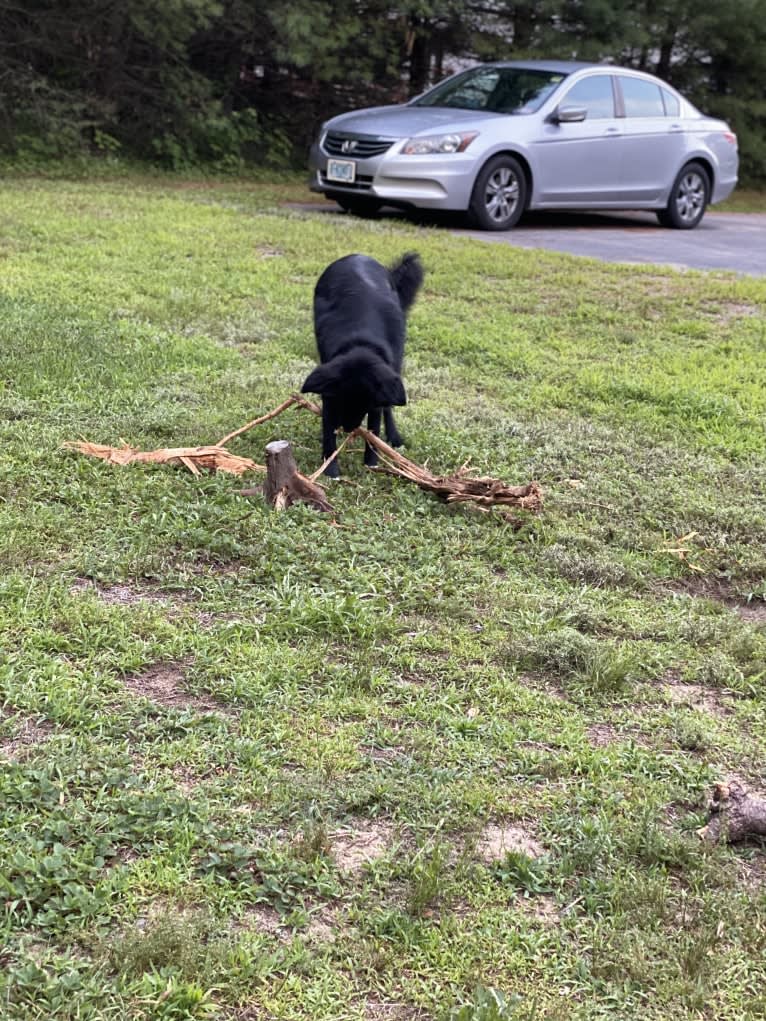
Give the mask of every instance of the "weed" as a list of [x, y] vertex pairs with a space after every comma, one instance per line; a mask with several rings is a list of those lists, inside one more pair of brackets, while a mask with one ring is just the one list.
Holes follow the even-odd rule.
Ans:
[[445, 894], [448, 884], [447, 864], [449, 859], [449, 847], [443, 842], [436, 840], [422, 846], [416, 854], [410, 873], [407, 900], [407, 908], [411, 915], [418, 918], [424, 916]]
[[313, 811], [304, 822], [293, 844], [293, 852], [298, 859], [309, 862], [319, 857], [329, 858], [331, 850], [331, 840], [327, 825], [323, 818]]
[[514, 851], [508, 851], [502, 859], [493, 866], [493, 872], [499, 882], [521, 889], [531, 894], [542, 894], [552, 892], [551, 878], [549, 872], [548, 864], [544, 858], [534, 859], [522, 852]]
[[499, 990], [491, 987], [485, 987], [479, 986], [474, 992], [471, 1002], [459, 1007], [453, 1008], [449, 1015], [449, 1021], [509, 1021], [523, 1016], [529, 1018], [535, 1017], [533, 1013], [529, 1013], [526, 1006], [522, 1014], [521, 1007], [523, 1001], [517, 996], [508, 996]]

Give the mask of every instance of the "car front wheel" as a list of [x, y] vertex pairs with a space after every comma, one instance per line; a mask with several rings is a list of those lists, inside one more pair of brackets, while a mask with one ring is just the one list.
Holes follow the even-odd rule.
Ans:
[[489, 160], [480, 171], [473, 188], [469, 209], [470, 214], [477, 225], [484, 230], [500, 231], [510, 229], [517, 224], [525, 208], [527, 186], [524, 172], [516, 159], [508, 155], [500, 155]]
[[710, 186], [708, 176], [702, 164], [692, 162], [683, 167], [676, 179], [671, 190], [668, 205], [656, 213], [661, 225], [677, 229], [693, 229], [699, 224], [703, 217], [709, 198]]

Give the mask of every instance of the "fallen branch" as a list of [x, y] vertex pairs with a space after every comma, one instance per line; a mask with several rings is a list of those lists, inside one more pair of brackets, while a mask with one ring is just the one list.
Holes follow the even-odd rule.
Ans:
[[715, 786], [711, 800], [708, 806], [711, 816], [708, 824], [697, 831], [699, 837], [709, 843], [718, 843], [722, 840], [728, 843], [734, 843], [751, 836], [766, 836], [766, 799], [751, 793], [743, 783], [734, 778]]
[[500, 480], [488, 477], [471, 476], [466, 464], [450, 476], [438, 476], [405, 457], [380, 438], [365, 428], [360, 427], [354, 431], [377, 450], [381, 461], [379, 469], [417, 484], [421, 489], [435, 493], [439, 498], [449, 503], [470, 503], [485, 511], [494, 507], [522, 509], [535, 512], [541, 509], [543, 502], [541, 486], [534, 481], [521, 486], [510, 486]]
[[243, 474], [249, 471], [266, 471], [265, 467], [247, 458], [238, 456], [219, 446], [210, 446], [165, 448], [153, 451], [141, 451], [130, 446], [114, 447], [82, 441], [64, 443], [64, 447], [118, 465], [137, 463], [183, 464], [193, 475], [201, 475], [201, 469], [213, 471], [221, 471], [237, 475]]

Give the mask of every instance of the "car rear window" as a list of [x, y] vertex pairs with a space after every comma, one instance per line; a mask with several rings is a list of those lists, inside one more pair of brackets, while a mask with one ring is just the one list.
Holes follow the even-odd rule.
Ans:
[[663, 102], [662, 91], [658, 85], [641, 79], [629, 77], [619, 77], [623, 96], [626, 117], [644, 118], [649, 117], [665, 117], [665, 108]]
[[538, 109], [551, 93], [566, 77], [565, 73], [535, 69], [488, 66], [472, 69], [437, 86], [412, 103], [413, 106], [445, 107], [510, 114], [531, 113]]
[[666, 116], [672, 117], [676, 117], [680, 115], [680, 102], [677, 96], [664, 89], [661, 89], [664, 106]]

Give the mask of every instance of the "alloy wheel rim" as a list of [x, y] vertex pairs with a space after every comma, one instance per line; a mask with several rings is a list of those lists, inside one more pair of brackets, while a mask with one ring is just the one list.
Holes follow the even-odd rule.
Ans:
[[684, 176], [679, 185], [676, 200], [676, 206], [679, 216], [683, 222], [689, 222], [695, 220], [700, 214], [704, 207], [705, 193], [705, 186], [700, 174], [691, 173]]
[[513, 214], [519, 199], [519, 184], [515, 175], [508, 167], [500, 167], [488, 178], [485, 194], [485, 205], [488, 215], [496, 222], [501, 222], [507, 219]]

